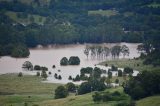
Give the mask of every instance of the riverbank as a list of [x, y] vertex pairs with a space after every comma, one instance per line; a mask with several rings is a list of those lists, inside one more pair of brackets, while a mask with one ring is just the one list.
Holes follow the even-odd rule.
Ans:
[[160, 67], [156, 66], [158, 67], [154, 67], [153, 65], [145, 65], [143, 64], [143, 60], [141, 59], [117, 59], [115, 60], [109, 60], [99, 63], [99, 65], [106, 65], [107, 64], [109, 66], [114, 65], [120, 68], [129, 67], [135, 70], [141, 71], [148, 70], [146, 71], [159, 70], [160, 68]]

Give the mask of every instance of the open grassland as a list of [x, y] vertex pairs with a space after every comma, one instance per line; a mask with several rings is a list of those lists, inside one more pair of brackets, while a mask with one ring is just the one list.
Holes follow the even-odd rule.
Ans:
[[[92, 99], [92, 94], [94, 93], [88, 93], [88, 94], [76, 96], [71, 96], [63, 99], [53, 100], [44, 101], [39, 103], [35, 103], [38, 104], [40, 106], [113, 106], [118, 102], [116, 101], [110, 101], [106, 102], [94, 103]], [[111, 92], [118, 91], [122, 93], [123, 93], [123, 88], [121, 87], [119, 87], [117, 88], [106, 89], [104, 92]], [[128, 100], [130, 100], [129, 96], [127, 99]]]
[[[7, 11], [6, 14], [8, 16], [13, 20], [16, 22], [25, 24], [29, 24], [32, 23], [30, 18], [33, 17], [34, 22], [38, 24], [43, 24], [45, 22], [46, 18], [38, 15], [34, 15], [28, 14], [29, 15], [25, 18], [20, 18], [17, 16], [18, 12]], [[20, 13], [20, 12], [19, 11], [19, 13]]]
[[149, 97], [142, 99], [138, 101], [137, 100], [137, 104], [136, 102], [137, 106], [160, 106], [160, 96], [153, 96]]
[[118, 59], [114, 60], [111, 60], [100, 63], [102, 65], [108, 64], [109, 66], [114, 65], [121, 68], [128, 67], [130, 67], [134, 69], [135, 70], [141, 71], [148, 70], [146, 71], [159, 70], [160, 68], [160, 67], [155, 67], [152, 65], [145, 65], [143, 64], [143, 60], [139, 59]]
[[11, 106], [9, 105], [16, 106], [24, 106], [25, 101], [26, 102], [29, 102], [31, 104], [34, 102], [47, 100], [54, 99], [54, 91], [59, 84], [44, 83], [40, 82], [43, 80], [39, 77], [26, 75], [22, 77], [18, 77], [17, 74], [3, 74], [5, 75], [0, 75], [0, 106]]
[[88, 14], [91, 15], [100, 15], [109, 17], [115, 15], [117, 15], [119, 13], [115, 10], [96, 10], [92, 11], [89, 11]]

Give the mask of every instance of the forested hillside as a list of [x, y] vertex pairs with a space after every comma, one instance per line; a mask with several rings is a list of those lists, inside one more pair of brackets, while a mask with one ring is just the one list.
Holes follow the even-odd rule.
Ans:
[[160, 26], [160, 1], [158, 0], [103, 0], [0, 0], [0, 55], [11, 55], [15, 57], [25, 57], [29, 55], [29, 53], [24, 53], [20, 51], [28, 51], [27, 47], [34, 47], [39, 44], [43, 45], [52, 44], [59, 44], [82, 43], [92, 43], [115, 42], [133, 42], [133, 43], [146, 41], [150, 38], [151, 42], [153, 38], [159, 38]]

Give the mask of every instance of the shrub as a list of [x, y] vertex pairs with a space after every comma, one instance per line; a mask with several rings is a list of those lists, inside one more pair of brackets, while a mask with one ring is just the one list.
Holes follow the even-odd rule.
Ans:
[[40, 72], [38, 72], [37, 71], [36, 76], [40, 76]]
[[46, 79], [48, 76], [45, 70], [42, 70], [41, 75], [41, 77]]
[[34, 68], [34, 70], [41, 70], [41, 67], [39, 65], [35, 65]]
[[117, 85], [119, 83], [119, 79], [116, 79], [115, 82]]
[[64, 98], [68, 96], [68, 92], [66, 88], [63, 86], [58, 86], [55, 91], [55, 99], [62, 98]]
[[80, 64], [80, 60], [78, 56], [71, 56], [69, 59], [69, 64], [72, 65], [79, 65]]
[[18, 77], [22, 77], [23, 76], [22, 72], [19, 72]]
[[122, 71], [123, 70], [118, 70], [118, 77], [122, 77], [122, 73], [123, 75]]
[[78, 92], [78, 94], [81, 94], [79, 95], [91, 92], [91, 84], [88, 82], [83, 82], [79, 87]]
[[59, 75], [58, 78], [60, 81], [62, 79], [61, 75]]
[[100, 102], [102, 99], [102, 97], [100, 93], [99, 92], [95, 92], [92, 96], [94, 102]]
[[72, 80], [72, 76], [69, 76], [68, 80]]
[[133, 73], [133, 69], [129, 67], [125, 67], [124, 70], [124, 71], [126, 74]]
[[67, 91], [72, 92], [74, 92], [76, 89], [76, 87], [73, 83], [69, 82], [71, 83], [67, 83], [66, 86]]
[[68, 65], [68, 59], [65, 57], [63, 57], [60, 61], [60, 65]]
[[51, 75], [53, 73], [50, 72], [47, 74]]

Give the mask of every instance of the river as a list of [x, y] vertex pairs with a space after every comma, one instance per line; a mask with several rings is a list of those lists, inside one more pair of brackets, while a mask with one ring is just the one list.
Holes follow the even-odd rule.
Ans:
[[[26, 74], [31, 74], [33, 75], [37, 73], [35, 71], [31, 72], [25, 71], [22, 69], [22, 65], [25, 61], [29, 61], [34, 65], [46, 66], [52, 74], [53, 75], [49, 75], [47, 82], [60, 83], [64, 83], [68, 82], [68, 77], [71, 75], [73, 77], [80, 73], [80, 69], [83, 67], [94, 67], [94, 65], [106, 60], [93, 60], [89, 58], [89, 59], [84, 55], [83, 51], [86, 45], [87, 44], [71, 44], [69, 45], [50, 45], [46, 47], [39, 46], [35, 48], [31, 48], [30, 51], [30, 56], [27, 58], [13, 58], [9, 56], [4, 56], [0, 58], [0, 74], [11, 73], [17, 73], [22, 72]], [[111, 47], [118, 44], [119, 45], [124, 45], [124, 44], [128, 46], [130, 50], [130, 55], [127, 57], [125, 58], [129, 58], [131, 59], [140, 55], [136, 49], [138, 44], [132, 43], [105, 43], [103, 44], [98, 44], [100, 45], [104, 45], [108, 47]], [[66, 57], [68, 58], [71, 56], [77, 56], [79, 57], [81, 61], [80, 65], [76, 66], [60, 66], [60, 61], [62, 57]], [[62, 76], [62, 80], [60, 80], [54, 79], [54, 74], [56, 73]], [[54, 70], [52, 67], [54, 64], [56, 67]], [[123, 58], [122, 54], [119, 58]], [[112, 59], [110, 58], [112, 57], [108, 57], [108, 60]], [[59, 73], [58, 70], [61, 70]], [[90, 43], [89, 45], [91, 45]]]

